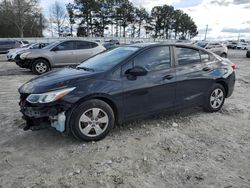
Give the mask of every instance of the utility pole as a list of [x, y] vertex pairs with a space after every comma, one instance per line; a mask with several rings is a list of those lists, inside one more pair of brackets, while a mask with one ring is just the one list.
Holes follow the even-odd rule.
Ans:
[[238, 43], [240, 40], [240, 36], [241, 34], [239, 32], [238, 37]]
[[208, 25], [206, 25], [206, 28], [204, 41], [206, 41], [208, 28]]

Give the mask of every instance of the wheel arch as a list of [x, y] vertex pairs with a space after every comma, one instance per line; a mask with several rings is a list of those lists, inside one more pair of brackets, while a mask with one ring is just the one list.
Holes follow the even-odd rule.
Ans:
[[46, 60], [44, 61], [48, 62], [50, 70], [51, 68], [51, 64], [49, 60], [47, 58], [43, 57], [39, 57], [35, 58], [32, 60], [31, 67], [32, 65], [36, 60], [41, 59]]
[[226, 58], [227, 57], [227, 53], [225, 52], [223, 52], [223, 54], [222, 52], [220, 56], [223, 57], [224, 54]]
[[66, 128], [66, 132], [69, 133], [73, 131], [70, 131], [70, 118], [74, 110], [81, 104], [86, 101], [93, 99], [97, 99], [103, 101], [109, 105], [112, 109], [114, 113], [115, 119], [115, 124], [119, 124], [121, 121], [121, 116], [117, 106], [115, 102], [111, 98], [109, 95], [105, 94], [98, 93], [96, 94], [92, 94], [84, 97], [80, 99], [75, 103], [72, 106], [67, 112], [67, 114], [68, 118], [66, 118], [66, 122], [65, 124]]
[[228, 95], [228, 86], [225, 80], [221, 79], [217, 79], [216, 82], [217, 83], [223, 86], [225, 90], [226, 94], [226, 98]]

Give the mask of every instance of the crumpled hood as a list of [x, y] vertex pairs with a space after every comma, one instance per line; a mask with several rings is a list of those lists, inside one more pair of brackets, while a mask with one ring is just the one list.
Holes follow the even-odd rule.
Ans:
[[22, 85], [19, 89], [19, 93], [42, 93], [58, 89], [70, 87], [73, 87], [75, 83], [81, 82], [94, 76], [100, 75], [102, 73], [98, 72], [85, 71], [82, 69], [64, 68], [64, 69], [53, 71], [50, 72], [34, 78]]

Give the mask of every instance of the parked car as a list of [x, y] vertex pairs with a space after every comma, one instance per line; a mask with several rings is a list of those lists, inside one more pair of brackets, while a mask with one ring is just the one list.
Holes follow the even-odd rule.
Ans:
[[24, 40], [19, 40], [21, 41], [17, 41], [20, 43], [21, 47], [25, 47], [29, 45], [29, 42]]
[[214, 53], [222, 57], [226, 58], [228, 53], [228, 49], [227, 46], [223, 45], [222, 43], [216, 42], [209, 42], [201, 41], [203, 42], [198, 42], [194, 44], [205, 49], [209, 50]]
[[240, 42], [241, 43], [238, 43], [236, 48], [238, 49], [247, 50], [249, 48], [249, 44], [248, 43], [244, 43]]
[[18, 41], [14, 40], [0, 40], [0, 53], [7, 53], [8, 51], [9, 50], [14, 48], [18, 48], [22, 46], [21, 45]]
[[61, 41], [57, 41], [41, 49], [31, 50], [27, 52], [21, 54], [20, 57], [16, 62], [17, 65], [23, 68], [27, 68], [31, 69], [34, 74], [42, 74], [48, 71], [54, 67], [61, 66], [76, 65], [88, 58], [106, 50], [103, 46], [98, 43], [94, 42], [85, 41], [79, 40], [65, 40]]
[[227, 44], [227, 48], [230, 49], [236, 49], [238, 43], [236, 42], [230, 42]]
[[206, 111], [213, 112], [217, 112], [222, 108], [225, 98], [230, 97], [234, 89], [235, 79], [235, 65], [228, 60], [220, 57], [204, 49], [188, 45], [180, 44], [144, 44], [140, 43], [116, 48], [112, 50], [101, 53], [83, 62], [75, 68], [67, 68], [51, 72], [37, 77], [26, 83], [19, 88], [20, 98], [20, 105], [23, 116], [27, 123], [23, 130], [36, 130], [50, 126], [54, 127], [61, 132], [71, 133], [77, 138], [88, 141], [95, 141], [104, 138], [116, 124], [120, 124], [135, 119], [140, 118], [170, 110], [176, 110], [184, 107], [197, 106], [203, 106]]
[[249, 48], [246, 54], [246, 57], [249, 58], [250, 58], [250, 50]]
[[113, 49], [120, 45], [120, 42], [117, 40], [113, 39], [111, 40], [105, 41], [103, 44], [104, 47], [108, 50]]
[[41, 49], [49, 44], [50, 43], [32, 43], [34, 44], [30, 44], [21, 48], [10, 49], [7, 54], [7, 57], [8, 61], [14, 61], [18, 55], [22, 54], [22, 53], [26, 52], [30, 49]]
[[112, 39], [104, 42], [109, 43], [111, 43], [116, 45], [120, 45], [120, 44], [119, 40], [115, 39]]

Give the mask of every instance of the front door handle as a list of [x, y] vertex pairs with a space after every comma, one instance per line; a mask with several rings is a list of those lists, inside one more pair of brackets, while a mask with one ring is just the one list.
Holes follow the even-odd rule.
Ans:
[[201, 70], [206, 71], [210, 71], [212, 69], [208, 67], [206, 67]]
[[167, 75], [163, 77], [163, 80], [169, 80], [173, 79], [174, 76], [172, 75]]

